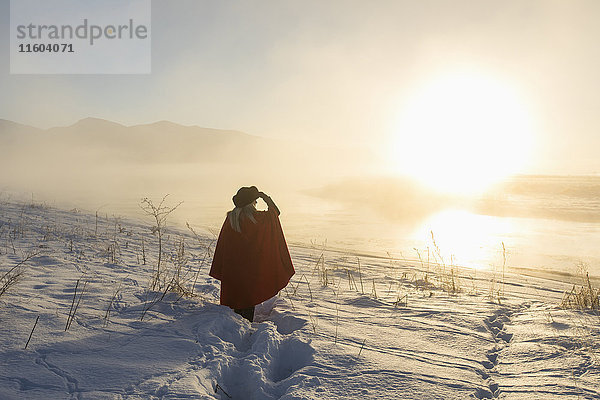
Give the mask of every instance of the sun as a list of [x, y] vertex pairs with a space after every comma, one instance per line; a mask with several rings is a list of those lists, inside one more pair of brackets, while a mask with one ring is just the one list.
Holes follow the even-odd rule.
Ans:
[[473, 72], [458, 72], [437, 77], [417, 90], [401, 110], [395, 129], [395, 142], [392, 147], [393, 167], [397, 172], [409, 176], [430, 187], [443, 192], [469, 194], [481, 192], [494, 183], [512, 174], [522, 172], [531, 156], [533, 141], [531, 116], [517, 92], [508, 84], [496, 78]]

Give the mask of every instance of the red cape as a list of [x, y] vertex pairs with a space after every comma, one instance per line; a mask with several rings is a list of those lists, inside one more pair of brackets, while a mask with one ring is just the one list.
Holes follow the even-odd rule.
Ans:
[[210, 272], [211, 276], [221, 281], [221, 303], [235, 309], [247, 308], [258, 304], [274, 296], [287, 285], [290, 279], [295, 273], [279, 219], [274, 210], [268, 211], [259, 211], [255, 213], [256, 224], [245, 217], [240, 223], [242, 232], [236, 232], [231, 226], [230, 219], [226, 218], [221, 230], [217, 243]]

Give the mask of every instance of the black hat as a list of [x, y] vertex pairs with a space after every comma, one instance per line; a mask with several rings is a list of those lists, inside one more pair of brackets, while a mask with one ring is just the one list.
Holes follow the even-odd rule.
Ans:
[[239, 189], [232, 199], [236, 207], [243, 207], [250, 204], [256, 200], [259, 196], [259, 192], [256, 186], [251, 186], [249, 187], [243, 187]]

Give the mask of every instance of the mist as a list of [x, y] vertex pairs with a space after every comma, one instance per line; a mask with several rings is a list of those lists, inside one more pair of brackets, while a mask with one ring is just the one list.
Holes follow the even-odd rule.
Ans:
[[25, 194], [38, 201], [93, 210], [101, 206], [105, 210], [135, 216], [140, 216], [138, 204], [141, 198], [160, 199], [168, 194], [172, 202], [185, 202], [180, 218], [208, 219], [209, 224], [217, 224], [224, 212], [232, 207], [230, 198], [240, 186], [255, 185], [276, 197], [283, 209], [290, 209], [297, 213], [320, 214], [320, 207], [360, 210], [373, 216], [403, 224], [416, 225], [434, 213], [450, 208], [467, 209], [482, 215], [548, 218], [578, 221], [594, 221], [598, 219], [594, 202], [600, 192], [600, 177], [525, 176], [509, 178], [477, 196], [439, 193], [409, 178], [387, 174], [377, 155], [364, 148], [346, 146], [330, 147], [286, 140], [269, 139], [236, 131], [187, 126], [165, 121], [141, 125], [127, 126], [97, 118], [86, 118], [69, 126], [41, 129], [4, 120], [0, 122], [0, 179], [3, 183], [1, 191]]
[[240, 186], [255, 185], [279, 198], [283, 207], [297, 201], [304, 191], [332, 183], [346, 176], [366, 175], [373, 168], [375, 157], [363, 149], [347, 147], [331, 148], [289, 141], [262, 138], [241, 132], [180, 125], [166, 121], [142, 125], [128, 126], [96, 118], [86, 118], [66, 127], [40, 129], [7, 121], [0, 123], [0, 179], [3, 183], [2, 191], [28, 193], [38, 201], [94, 209], [101, 206], [121, 212], [136, 214], [139, 210], [136, 206], [143, 197], [159, 199], [168, 194], [173, 202], [183, 201], [196, 207], [230, 209], [232, 196]]

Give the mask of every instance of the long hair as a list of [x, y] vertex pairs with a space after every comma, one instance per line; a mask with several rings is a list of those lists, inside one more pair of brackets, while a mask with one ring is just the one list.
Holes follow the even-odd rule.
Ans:
[[232, 210], [227, 213], [231, 226], [236, 232], [241, 232], [240, 222], [243, 218], [247, 218], [254, 223], [257, 222], [254, 216], [255, 211], [256, 213], [256, 208], [254, 202], [243, 207], [236, 207]]

